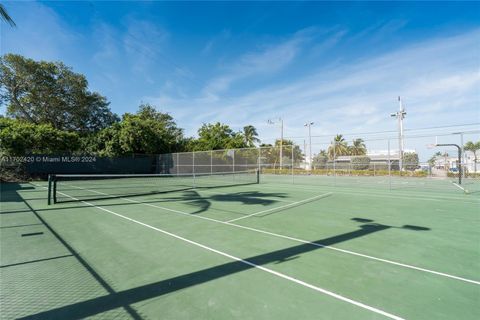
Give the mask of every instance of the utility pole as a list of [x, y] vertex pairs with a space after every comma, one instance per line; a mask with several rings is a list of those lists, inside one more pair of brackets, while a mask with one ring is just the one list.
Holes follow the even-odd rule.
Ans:
[[312, 166], [312, 150], [311, 133], [311, 125], [315, 124], [313, 123], [315, 122], [308, 122], [303, 125], [306, 127], [308, 127], [309, 141], [309, 170], [311, 170]]
[[407, 113], [406, 113], [401, 100], [401, 99], [400, 95], [398, 98], [399, 106], [399, 111], [395, 113], [391, 113], [391, 117], [396, 117], [398, 121], [398, 130], [399, 152], [399, 165], [400, 175], [403, 168], [403, 152], [404, 148], [403, 131], [403, 120], [405, 117]]
[[284, 132], [283, 125], [283, 119], [279, 117], [277, 122], [276, 122], [273, 120], [267, 120], [267, 123], [270, 124], [274, 125], [275, 124], [280, 124], [281, 135], [280, 144], [280, 160], [279, 158], [280, 169], [282, 169], [283, 165], [283, 130]]

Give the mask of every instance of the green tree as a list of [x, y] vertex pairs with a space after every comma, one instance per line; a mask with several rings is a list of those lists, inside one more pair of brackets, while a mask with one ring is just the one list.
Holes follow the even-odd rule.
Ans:
[[324, 150], [320, 150], [320, 152], [314, 156], [312, 160], [312, 164], [314, 169], [324, 169], [326, 168], [326, 164], [328, 160], [328, 153]]
[[15, 27], [16, 25], [12, 18], [9, 15], [4, 5], [0, 4], [0, 17], [7, 23], [12, 27]]
[[351, 160], [352, 168], [355, 170], [365, 170], [369, 168], [370, 163], [371, 159], [369, 157], [365, 156], [355, 156], [351, 158]]
[[428, 162], [430, 167], [434, 167], [436, 162], [437, 158], [442, 155], [441, 152], [437, 151], [427, 162]]
[[60, 153], [76, 151], [80, 149], [80, 138], [77, 133], [58, 130], [47, 124], [38, 125], [19, 120], [4, 118], [0, 118], [0, 152], [7, 155], [20, 156], [27, 154], [39, 154]]
[[258, 139], [258, 135], [257, 131], [255, 127], [251, 125], [248, 125], [243, 128], [243, 135], [245, 144], [249, 146], [250, 147], [254, 147], [256, 142], [257, 143], [261, 141]]
[[[280, 163], [280, 147], [282, 147], [282, 161], [285, 166], [298, 165], [304, 158], [302, 151], [299, 146], [290, 140], [283, 140], [282, 144], [280, 139], [277, 139], [273, 145], [269, 144], [260, 144], [261, 152], [261, 162], [274, 168]], [[292, 152], [293, 154], [293, 160], [292, 157]]]
[[348, 155], [349, 149], [348, 150], [348, 145], [347, 143], [341, 134], [337, 134], [329, 147], [327, 152], [328, 152], [329, 159], [332, 160], [337, 157], [339, 156]]
[[123, 115], [121, 121], [95, 134], [90, 135], [85, 141], [85, 149], [98, 155], [113, 156], [132, 154], [149, 154], [170, 153], [177, 150], [183, 139], [183, 131], [177, 127], [172, 117], [168, 114], [156, 111], [154, 107], [148, 104], [140, 105], [138, 112], [134, 114], [127, 113]]
[[235, 148], [243, 148], [247, 147], [245, 140], [245, 138], [241, 132], [234, 132], [228, 125], [217, 122], [213, 124], [203, 124], [201, 128], [198, 130], [198, 134], [199, 138], [193, 143], [193, 151], [210, 150], [230, 149]]
[[366, 155], [367, 151], [366, 146], [363, 139], [359, 138], [354, 140], [352, 145], [348, 147], [348, 151], [350, 155], [357, 156]]
[[[277, 139], [275, 142], [275, 149], [280, 150], [280, 147], [282, 147], [282, 153], [283, 159], [282, 159], [285, 164], [287, 163], [292, 164], [292, 163], [297, 164], [304, 160], [304, 156], [302, 151], [299, 146], [295, 144], [292, 140], [286, 140], [284, 139], [282, 145], [281, 143], [281, 139]], [[293, 162], [292, 159], [292, 155], [293, 157]]]
[[477, 171], [477, 162], [478, 160], [477, 155], [477, 151], [480, 150], [480, 141], [478, 141], [475, 143], [471, 141], [468, 141], [464, 146], [464, 150], [472, 152], [474, 157], [474, 168], [475, 174]]
[[412, 171], [418, 168], [419, 164], [419, 158], [417, 153], [413, 152], [408, 152], [403, 154], [403, 167], [407, 170], [412, 170]]
[[84, 75], [75, 73], [61, 62], [35, 61], [16, 54], [6, 54], [0, 58], [0, 102], [7, 104], [7, 115], [15, 118], [24, 120], [34, 124], [50, 124], [55, 128], [61, 130], [84, 132], [93, 132], [105, 128], [118, 121], [118, 117], [109, 110], [109, 103], [106, 98], [95, 92], [87, 91], [88, 83]]

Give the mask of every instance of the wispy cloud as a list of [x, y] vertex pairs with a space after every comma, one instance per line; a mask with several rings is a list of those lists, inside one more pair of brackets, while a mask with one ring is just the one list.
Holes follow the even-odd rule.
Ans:
[[243, 54], [235, 61], [231, 62], [229, 66], [224, 68], [224, 73], [210, 81], [203, 91], [208, 95], [215, 95], [228, 90], [232, 83], [251, 77], [271, 74], [283, 69], [293, 61], [301, 49], [303, 44], [311, 38], [312, 29], [305, 29], [296, 33], [290, 38], [282, 42], [266, 46], [259, 50]]
[[17, 28], [4, 28], [0, 41], [0, 53], [3, 54], [11, 52], [23, 55], [38, 60], [64, 60], [65, 52], [72, 51], [72, 46], [81, 41], [83, 37], [79, 34], [72, 31], [54, 11], [41, 3], [33, 2], [19, 2], [9, 7], [11, 16], [15, 18]]
[[[397, 95], [403, 96], [409, 113], [407, 123], [418, 127], [425, 126], [426, 121], [433, 124], [452, 123], [452, 107], [460, 112], [456, 113], [467, 117], [454, 122], [461, 122], [478, 116], [480, 78], [478, 56], [478, 41], [480, 29], [453, 37], [439, 38], [410, 45], [391, 52], [353, 63], [340, 66], [318, 66], [309, 74], [291, 81], [287, 84], [266, 85], [237, 97], [219, 99], [208, 99], [207, 95], [187, 100], [163, 96], [161, 102], [172, 108], [181, 125], [188, 119], [187, 132], [191, 134], [201, 122], [222, 121], [239, 128], [247, 122], [257, 126], [262, 136], [273, 138], [276, 134], [264, 121], [270, 117], [281, 116], [285, 119], [287, 126], [287, 135], [305, 135], [302, 125], [306, 120], [316, 121], [317, 125], [312, 130], [317, 134], [324, 132], [350, 132], [356, 130], [378, 130], [393, 129], [389, 113], [397, 109], [396, 100]], [[269, 57], [275, 56], [275, 50], [270, 53], [260, 54], [252, 58], [248, 55], [241, 57], [238, 61], [253, 61], [239, 64], [239, 70], [252, 70], [245, 73], [258, 69], [249, 66], [268, 64]], [[291, 53], [278, 55], [285, 56], [284, 64], [291, 63], [295, 56], [298, 42], [293, 45], [288, 41], [273, 48], [293, 47], [285, 51]], [[224, 80], [224, 89], [242, 73], [232, 71], [233, 76]], [[217, 84], [222, 82], [217, 78]]]
[[130, 18], [127, 23], [127, 31], [123, 38], [123, 43], [124, 49], [129, 58], [130, 64], [132, 71], [143, 76], [152, 83], [151, 74], [149, 69], [154, 62], [162, 61], [162, 51], [169, 37], [168, 32], [149, 21], [141, 20]]
[[230, 39], [231, 37], [231, 31], [228, 29], [223, 29], [219, 34], [213, 37], [209, 40], [207, 42], [201, 51], [201, 54], [205, 56], [206, 55], [210, 54], [218, 45], [224, 43]]

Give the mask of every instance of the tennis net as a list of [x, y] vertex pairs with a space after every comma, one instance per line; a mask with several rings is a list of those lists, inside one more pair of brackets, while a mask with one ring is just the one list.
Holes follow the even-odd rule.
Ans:
[[164, 193], [187, 190], [197, 188], [207, 189], [242, 185], [255, 184], [259, 183], [259, 174], [258, 170], [248, 170], [250, 171], [210, 173], [188, 174], [58, 174], [49, 176], [48, 195], [48, 203], [94, 200]]

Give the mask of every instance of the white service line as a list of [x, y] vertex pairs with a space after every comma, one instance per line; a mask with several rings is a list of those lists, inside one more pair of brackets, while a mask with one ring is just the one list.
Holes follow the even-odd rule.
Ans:
[[285, 205], [257, 212], [244, 216], [226, 221], [230, 223], [236, 221], [254, 216], [265, 213], [282, 209], [297, 205], [303, 203], [323, 198], [332, 195], [332, 191], [327, 193], [319, 195], [306, 199], [305, 199], [298, 201]]
[[[478, 281], [449, 274], [428, 269], [390, 260], [376, 257], [344, 249], [337, 248], [332, 246], [326, 245], [297, 238], [279, 234], [263, 230], [245, 226], [232, 223], [227, 221], [223, 221], [207, 217], [197, 215], [193, 215], [182, 211], [156, 205], [122, 197], [121, 199], [130, 202], [152, 207], [175, 213], [184, 215], [195, 218], [206, 220], [239, 228], [248, 230], [273, 236], [311, 245], [344, 253], [353, 255], [390, 264], [414, 270], [420, 271], [445, 277], [473, 284], [480, 285], [480, 281]], [[74, 185], [74, 187], [84, 190], [104, 195], [109, 195], [98, 191], [79, 187]]]
[[57, 192], [59, 193], [90, 206], [124, 219], [162, 233], [193, 245], [218, 254], [228, 258], [245, 264], [289, 281], [311, 289], [337, 299], [384, 316], [396, 320], [403, 320], [405, 319], [395, 315], [357, 301], [351, 299], [322, 288], [313, 285], [303, 281], [279, 272], [270, 269], [240, 258], [191, 240], [185, 238], [164, 230], [125, 216], [108, 209], [95, 205], [86, 201], [83, 201], [62, 192]]
[[454, 182], [452, 182], [453, 185], [457, 187], [463, 191], [467, 193], [467, 190], [458, 184]]
[[[397, 199], [399, 198], [404, 199], [408, 199], [432, 201], [441, 201], [460, 200], [466, 203], [476, 204], [480, 204], [480, 201], [476, 201], [475, 199], [470, 199], [473, 201], [469, 201], [465, 198], [455, 197], [444, 197], [446, 196], [438, 197], [419, 196], [415, 195], [397, 194], [391, 193], [390, 195], [386, 194], [382, 194], [374, 193], [375, 190], [371, 190], [370, 192], [352, 191], [344, 191], [337, 188], [334, 192], [338, 194], [347, 194], [359, 196], [363, 196], [364, 195], [374, 197], [392, 198]], [[280, 188], [292, 190], [292, 186], [299, 190], [312, 191], [312, 189], [316, 187], [327, 188], [333, 188], [333, 186], [313, 185], [310, 186], [297, 184], [290, 186], [283, 184], [278, 184], [274, 186], [267, 184], [262, 184], [262, 188], [278, 190]], [[243, 187], [242, 185], [237, 187]]]

